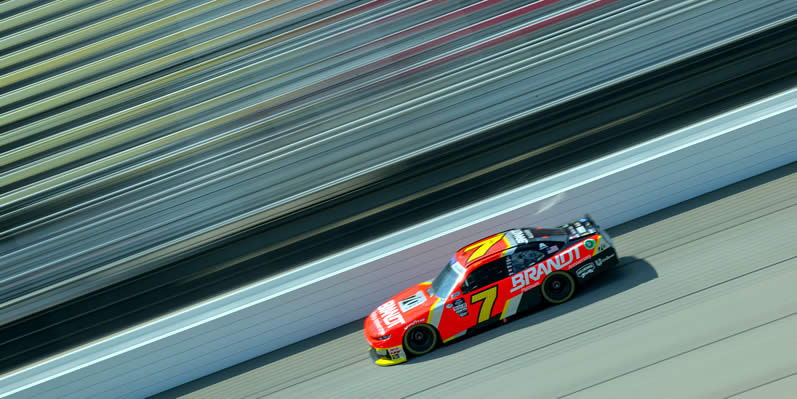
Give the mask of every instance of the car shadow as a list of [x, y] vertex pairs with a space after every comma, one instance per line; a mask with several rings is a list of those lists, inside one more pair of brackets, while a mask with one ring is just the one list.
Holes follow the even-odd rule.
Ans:
[[621, 257], [619, 262], [616, 266], [591, 280], [586, 286], [582, 287], [570, 301], [556, 306], [544, 305], [514, 317], [507, 322], [449, 342], [439, 347], [431, 353], [418, 357], [411, 358], [406, 364], [430, 361], [449, 355], [467, 347], [480, 344], [507, 333], [527, 328], [546, 321], [552, 319], [634, 288], [649, 281], [656, 279], [658, 275], [654, 267], [645, 260], [634, 257]]

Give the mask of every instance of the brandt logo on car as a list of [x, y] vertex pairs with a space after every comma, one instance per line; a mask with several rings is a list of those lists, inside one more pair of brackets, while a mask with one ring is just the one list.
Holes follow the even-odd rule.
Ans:
[[391, 300], [377, 308], [377, 312], [382, 316], [382, 320], [388, 329], [398, 325], [406, 323], [396, 305], [395, 301]]
[[578, 245], [560, 254], [554, 256], [546, 261], [537, 264], [512, 276], [511, 280], [513, 287], [509, 290], [512, 292], [523, 289], [526, 291], [525, 287], [529, 287], [529, 289], [542, 279], [553, 271], [562, 269], [575, 262], [574, 267], [581, 257]]

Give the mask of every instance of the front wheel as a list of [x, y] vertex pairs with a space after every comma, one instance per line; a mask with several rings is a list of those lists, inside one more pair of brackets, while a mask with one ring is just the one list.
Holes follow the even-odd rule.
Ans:
[[546, 277], [542, 284], [542, 295], [546, 301], [552, 304], [559, 304], [567, 301], [573, 296], [576, 286], [574, 279], [569, 273], [562, 271], [555, 271]]
[[417, 356], [431, 352], [437, 344], [438, 338], [436, 330], [430, 324], [417, 324], [409, 329], [404, 336], [404, 346], [407, 352]]

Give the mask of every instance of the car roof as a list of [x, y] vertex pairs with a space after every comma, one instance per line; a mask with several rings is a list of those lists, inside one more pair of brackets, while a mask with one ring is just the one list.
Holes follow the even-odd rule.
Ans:
[[541, 241], [554, 238], [566, 240], [566, 233], [563, 229], [549, 228], [515, 228], [492, 235], [467, 245], [458, 250], [454, 256], [458, 263], [468, 268], [486, 263], [512, 253], [512, 250], [519, 245], [526, 244], [530, 242]]
[[498, 254], [510, 249], [513, 247], [513, 243], [509, 241], [506, 232], [501, 232], [484, 238], [463, 247], [455, 253], [455, 257], [458, 263], [466, 267], [470, 267], [482, 260], [494, 258]]

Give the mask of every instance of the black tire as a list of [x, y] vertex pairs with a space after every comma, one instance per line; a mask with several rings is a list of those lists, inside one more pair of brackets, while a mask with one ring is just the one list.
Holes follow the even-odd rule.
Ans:
[[552, 304], [559, 304], [567, 301], [574, 295], [576, 287], [575, 281], [571, 275], [564, 271], [555, 271], [547, 276], [543, 282], [541, 291], [543, 296], [546, 301]]
[[410, 328], [404, 335], [404, 347], [407, 352], [413, 355], [419, 356], [430, 352], [437, 346], [438, 340], [438, 335], [436, 329], [432, 326], [428, 324], [417, 324]]

